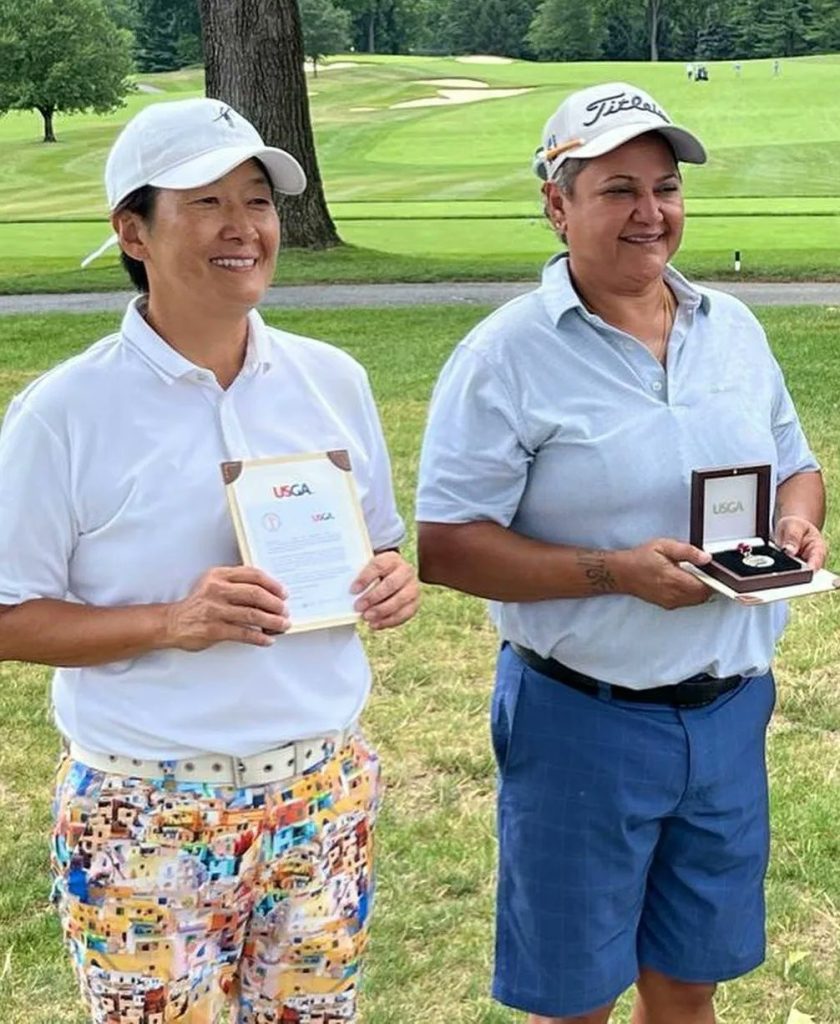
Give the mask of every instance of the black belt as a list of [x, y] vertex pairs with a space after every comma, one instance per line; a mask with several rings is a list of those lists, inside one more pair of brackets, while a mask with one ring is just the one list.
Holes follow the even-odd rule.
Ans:
[[531, 650], [510, 642], [511, 649], [532, 669], [574, 689], [595, 696], [605, 685], [613, 698], [631, 702], [664, 704], [677, 707], [700, 707], [711, 703], [721, 695], [734, 689], [742, 682], [743, 677], [739, 675], [719, 678], [703, 673], [673, 684], [638, 690], [600, 681], [577, 671], [553, 659], [546, 659]]

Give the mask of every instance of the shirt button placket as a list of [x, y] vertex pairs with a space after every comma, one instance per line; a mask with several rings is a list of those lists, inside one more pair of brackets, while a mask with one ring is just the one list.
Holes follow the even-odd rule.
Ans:
[[229, 458], [233, 459], [248, 458], [251, 454], [238, 416], [237, 415], [231, 394], [225, 394], [219, 404], [219, 414], [222, 434]]

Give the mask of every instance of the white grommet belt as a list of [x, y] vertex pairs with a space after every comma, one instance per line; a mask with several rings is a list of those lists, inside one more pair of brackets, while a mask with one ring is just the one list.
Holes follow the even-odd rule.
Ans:
[[325, 735], [292, 742], [247, 757], [237, 758], [225, 755], [207, 754], [167, 762], [150, 759], [141, 759], [89, 750], [72, 741], [69, 745], [69, 757], [95, 770], [128, 777], [244, 787], [284, 781], [313, 768], [344, 747], [348, 741], [359, 729], [356, 723], [346, 729]]

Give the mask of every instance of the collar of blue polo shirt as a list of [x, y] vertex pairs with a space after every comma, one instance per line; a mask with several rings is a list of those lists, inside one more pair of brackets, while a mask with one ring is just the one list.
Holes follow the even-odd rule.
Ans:
[[775, 545], [771, 539], [770, 514], [772, 469], [769, 463], [706, 468], [693, 471], [691, 487], [690, 540], [693, 545], [710, 553], [713, 559], [699, 571], [718, 580], [739, 594], [810, 583], [814, 571], [803, 561]]

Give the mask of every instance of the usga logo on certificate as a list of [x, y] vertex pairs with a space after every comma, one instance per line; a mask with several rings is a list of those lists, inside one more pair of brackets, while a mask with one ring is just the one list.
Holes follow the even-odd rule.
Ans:
[[288, 484], [275, 485], [272, 489], [274, 496], [279, 499], [291, 497], [298, 497], [314, 493], [307, 483], [294, 483]]

